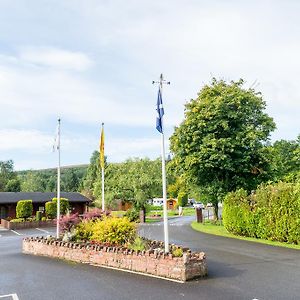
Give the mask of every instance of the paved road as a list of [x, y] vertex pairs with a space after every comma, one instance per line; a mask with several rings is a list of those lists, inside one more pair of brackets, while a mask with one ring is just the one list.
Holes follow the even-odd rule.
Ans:
[[[208, 256], [209, 275], [207, 279], [190, 282], [183, 284], [116, 271], [98, 268], [86, 265], [76, 264], [43, 257], [35, 257], [21, 253], [21, 242], [23, 237], [27, 235], [40, 235], [44, 233], [37, 229], [18, 231], [21, 236], [13, 232], [0, 230], [0, 295], [16, 294], [20, 300], [35, 299], [99, 299], [103, 300], [110, 299], [196, 299], [200, 300], [205, 299], [261, 299], [300, 299], [300, 251], [274, 247], [207, 235], [195, 232], [188, 225], [192, 219], [191, 217], [175, 218], [170, 221], [170, 237], [173, 242], [188, 246], [195, 250], [204, 250]], [[162, 224], [142, 225], [141, 232], [146, 236], [159, 239], [163, 237]], [[54, 228], [45, 230], [54, 232]]]

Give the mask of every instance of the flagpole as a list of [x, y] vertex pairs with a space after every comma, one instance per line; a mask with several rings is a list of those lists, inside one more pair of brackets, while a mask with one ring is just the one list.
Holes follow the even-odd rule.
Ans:
[[[104, 185], [104, 162], [100, 162], [101, 166], [102, 180], [102, 211], [106, 210], [105, 209], [105, 197], [104, 192], [105, 194]], [[102, 123], [102, 128], [101, 135], [104, 134], [104, 123]], [[103, 136], [103, 141], [101, 136], [102, 143], [104, 143], [104, 138]], [[104, 159], [104, 153], [102, 155], [103, 157], [103, 161]], [[103, 149], [100, 150], [104, 151], [104, 146]]]
[[[163, 212], [164, 218], [163, 216], [164, 226], [164, 235], [165, 253], [169, 253], [169, 233], [168, 226], [167, 205], [167, 196], [166, 181], [166, 177], [165, 156], [165, 147], [164, 136], [163, 123], [163, 119], [159, 112], [160, 107], [157, 107], [158, 113], [160, 117], [161, 126], [161, 130], [158, 131], [161, 133], [161, 153], [162, 165], [162, 169], [163, 199]], [[170, 82], [166, 82], [163, 78], [163, 73], [162, 75], [161, 73], [159, 82], [152, 81], [154, 82], [151, 83], [159, 83], [159, 92], [162, 98], [162, 93], [163, 83], [168, 84], [170, 84]]]
[[57, 177], [57, 226], [56, 235], [58, 239], [60, 230], [59, 226], [60, 214], [60, 174], [61, 157], [60, 154], [60, 123], [61, 121], [59, 117], [58, 122], [58, 131], [57, 142], [58, 158]]

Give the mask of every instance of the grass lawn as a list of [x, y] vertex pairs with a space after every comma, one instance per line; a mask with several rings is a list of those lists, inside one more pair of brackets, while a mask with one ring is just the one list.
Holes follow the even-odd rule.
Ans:
[[216, 225], [209, 223], [202, 224], [194, 221], [195, 222], [192, 222], [191, 226], [194, 230], [206, 233], [225, 237], [238, 239], [253, 242], [265, 244], [273, 246], [278, 246], [283, 247], [300, 250], [300, 245], [288, 244], [288, 243], [272, 241], [263, 239], [252, 238], [248, 237], [238, 236], [228, 232], [224, 227], [223, 225]]

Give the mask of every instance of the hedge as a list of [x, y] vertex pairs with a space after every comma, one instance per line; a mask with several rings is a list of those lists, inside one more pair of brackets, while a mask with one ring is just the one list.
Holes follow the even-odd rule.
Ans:
[[[46, 202], [45, 206], [45, 210], [47, 218], [53, 219], [56, 218], [57, 214], [57, 198], [53, 198], [52, 201]], [[69, 203], [68, 199], [64, 198], [60, 198], [60, 211], [61, 215], [65, 215], [68, 212], [69, 208]]]
[[24, 219], [31, 217], [33, 212], [33, 207], [32, 200], [21, 200], [17, 202], [16, 211], [16, 217], [19, 218], [26, 218]]
[[273, 185], [264, 185], [259, 187], [256, 192], [248, 196], [245, 190], [240, 190], [228, 194], [224, 200], [223, 211], [223, 222], [226, 229], [235, 234], [246, 236], [296, 244], [300, 244], [300, 184], [279, 182]]

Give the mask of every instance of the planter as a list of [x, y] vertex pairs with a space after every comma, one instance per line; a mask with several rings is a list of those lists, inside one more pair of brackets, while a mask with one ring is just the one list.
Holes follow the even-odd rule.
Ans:
[[49, 239], [41, 237], [33, 237], [23, 239], [23, 253], [50, 257], [64, 259], [71, 261], [90, 264], [96, 266], [113, 268], [135, 272], [146, 274], [163, 278], [167, 278], [183, 282], [199, 277], [203, 277], [207, 275], [207, 268], [205, 256], [203, 252], [197, 253], [193, 253], [189, 250], [185, 250], [182, 257], [175, 257], [171, 254], [164, 254], [162, 250], [133, 251], [123, 247], [109, 247], [102, 245], [98, 245], [87, 243], [83, 244], [70, 242], [63, 242], [53, 238]]
[[47, 227], [53, 226], [55, 225], [53, 220], [41, 221], [33, 221], [15, 222], [11, 222], [4, 219], [1, 219], [1, 225], [5, 228], [11, 230], [24, 229], [28, 228]]

